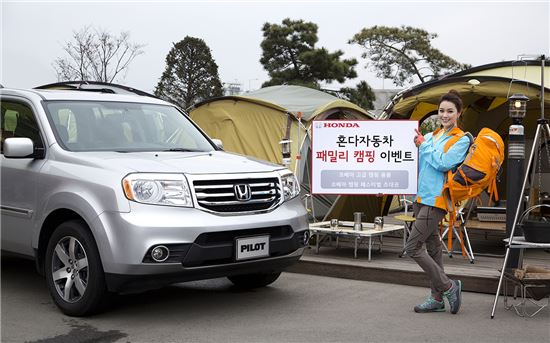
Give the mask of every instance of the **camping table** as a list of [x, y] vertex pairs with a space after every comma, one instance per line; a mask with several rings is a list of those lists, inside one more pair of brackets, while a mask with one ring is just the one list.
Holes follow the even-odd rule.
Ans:
[[309, 226], [311, 234], [316, 235], [316, 253], [319, 252], [320, 241], [325, 237], [331, 237], [331, 236], [352, 238], [354, 241], [354, 258], [357, 258], [357, 252], [358, 246], [363, 240], [368, 239], [368, 260], [371, 261], [372, 237], [380, 237], [380, 250], [382, 245], [382, 236], [387, 233], [405, 229], [402, 225], [384, 224], [382, 230], [374, 230], [374, 223], [362, 223], [363, 229], [362, 231], [357, 230], [353, 230], [353, 222], [340, 221], [338, 226], [335, 228], [330, 228], [330, 222], [326, 221], [310, 224]]

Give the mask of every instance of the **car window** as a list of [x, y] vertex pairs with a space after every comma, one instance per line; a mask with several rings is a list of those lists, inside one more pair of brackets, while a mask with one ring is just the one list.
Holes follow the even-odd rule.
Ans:
[[2, 100], [1, 103], [0, 122], [1, 126], [0, 132], [1, 138], [0, 148], [3, 154], [3, 143], [6, 138], [15, 137], [23, 137], [30, 138], [36, 147], [43, 147], [42, 141], [40, 137], [39, 128], [35, 117], [30, 107], [21, 103]]
[[208, 140], [193, 124], [190, 120], [175, 108], [171, 106], [162, 105], [116, 102], [80, 101], [46, 101], [47, 113], [62, 147], [72, 151], [120, 151], [124, 152], [141, 151], [183, 150], [196, 151], [210, 151], [215, 149]]

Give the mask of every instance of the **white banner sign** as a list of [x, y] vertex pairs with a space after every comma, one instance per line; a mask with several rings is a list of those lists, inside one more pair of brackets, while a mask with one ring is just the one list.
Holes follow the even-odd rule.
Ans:
[[416, 194], [417, 190], [418, 150], [414, 143], [415, 129], [418, 129], [418, 121], [398, 120], [374, 121], [339, 121], [314, 121], [312, 133], [312, 175], [311, 179], [312, 193], [317, 194]]

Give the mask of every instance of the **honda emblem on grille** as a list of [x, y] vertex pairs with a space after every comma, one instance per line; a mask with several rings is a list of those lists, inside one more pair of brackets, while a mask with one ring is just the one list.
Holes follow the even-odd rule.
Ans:
[[238, 185], [234, 185], [234, 189], [235, 195], [237, 200], [242, 201], [247, 201], [251, 199], [251, 190], [250, 185], [246, 184], [236, 184]]

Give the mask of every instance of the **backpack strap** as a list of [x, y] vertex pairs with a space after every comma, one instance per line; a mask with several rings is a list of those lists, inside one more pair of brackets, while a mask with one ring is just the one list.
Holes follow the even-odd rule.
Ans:
[[[459, 140], [466, 135], [469, 139], [470, 143], [471, 146], [472, 142], [473, 144], [474, 138], [470, 132], [465, 132], [457, 128], [456, 128], [452, 130], [454, 131], [455, 129], [460, 131], [461, 132], [454, 133], [452, 137], [445, 143], [444, 148], [444, 152], [446, 152]], [[437, 132], [439, 132], [440, 128], [434, 132], [434, 136]]]
[[496, 180], [497, 179], [496, 175], [495, 175], [490, 182], [488, 188], [487, 187], [487, 191], [489, 194], [489, 205], [490, 205], [492, 200], [496, 201], [495, 202], [499, 200], [499, 198]]
[[453, 207], [453, 210], [448, 212], [449, 216], [448, 226], [447, 235], [447, 249], [452, 252], [453, 246], [453, 237], [452, 239], [454, 228], [454, 224], [456, 216], [456, 211]]
[[[445, 189], [448, 193], [449, 199], [447, 199], [448, 210], [449, 216], [449, 228], [447, 234], [447, 245], [448, 249], [452, 249], [452, 240], [453, 230], [455, 225], [457, 213], [457, 209], [453, 199], [454, 199], [452, 187], [443, 188], [445, 192]], [[463, 132], [460, 128], [456, 127], [451, 130], [450, 134], [454, 135], [445, 143], [444, 148], [445, 153], [457, 142], [463, 137], [466, 136], [468, 137], [471, 145], [473, 141], [473, 136], [468, 132]], [[453, 171], [449, 170], [446, 174], [445, 183], [452, 178]], [[440, 128], [434, 132], [434, 136], [442, 129]], [[464, 254], [464, 247], [462, 247], [463, 256]], [[463, 242], [462, 236], [460, 237], [462, 242]]]

